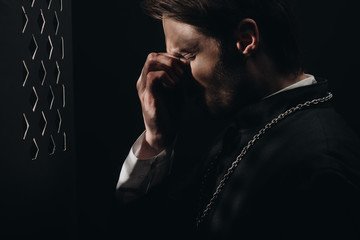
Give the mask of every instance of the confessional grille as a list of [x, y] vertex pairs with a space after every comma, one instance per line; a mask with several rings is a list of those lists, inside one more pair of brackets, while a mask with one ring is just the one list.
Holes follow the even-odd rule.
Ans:
[[28, 106], [26, 111], [22, 113], [23, 121], [23, 141], [29, 144], [30, 159], [35, 160], [44, 155], [55, 155], [58, 151], [67, 151], [66, 130], [63, 126], [66, 119], [63, 115], [66, 107], [67, 97], [67, 80], [63, 76], [65, 55], [66, 41], [63, 35], [62, 23], [63, 19], [63, 0], [22, 0], [21, 13], [22, 11], [22, 22], [21, 31], [24, 42], [27, 42], [27, 53], [19, 63], [23, 68], [23, 76], [21, 82], [18, 83], [19, 87], [23, 88], [23, 92], [29, 101], [25, 104]]

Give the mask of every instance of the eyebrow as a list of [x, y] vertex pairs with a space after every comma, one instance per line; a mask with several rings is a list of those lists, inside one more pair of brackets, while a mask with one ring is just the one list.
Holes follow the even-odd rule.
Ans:
[[189, 48], [184, 48], [180, 50], [180, 53], [192, 53], [198, 51], [198, 44], [195, 44], [195, 45]]

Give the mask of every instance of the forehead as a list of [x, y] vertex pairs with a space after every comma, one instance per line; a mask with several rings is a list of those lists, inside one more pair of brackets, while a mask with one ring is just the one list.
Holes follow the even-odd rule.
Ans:
[[191, 25], [184, 23], [168, 18], [163, 18], [162, 22], [165, 36], [166, 46], [168, 52], [180, 52], [183, 50], [188, 50], [197, 47], [201, 42], [207, 38], [206, 36], [197, 31], [195, 27]]

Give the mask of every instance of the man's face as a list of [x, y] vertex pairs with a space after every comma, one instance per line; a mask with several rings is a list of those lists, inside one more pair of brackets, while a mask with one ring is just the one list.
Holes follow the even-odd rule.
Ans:
[[178, 57], [188, 59], [191, 69], [192, 77], [200, 87], [203, 98], [208, 109], [213, 115], [221, 115], [230, 111], [238, 104], [239, 98], [243, 98], [241, 92], [245, 92], [246, 85], [241, 73], [243, 68], [240, 54], [238, 53], [234, 43], [234, 49], [230, 50], [230, 54], [224, 54], [219, 42], [215, 39], [207, 36], [201, 33], [193, 26], [173, 20], [169, 18], [164, 18], [163, 23], [167, 52]]

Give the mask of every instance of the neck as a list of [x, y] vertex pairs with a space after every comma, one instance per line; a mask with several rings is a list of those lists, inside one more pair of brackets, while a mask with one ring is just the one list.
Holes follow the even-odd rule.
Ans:
[[247, 61], [248, 74], [253, 80], [259, 91], [259, 97], [263, 98], [264, 97], [272, 94], [295, 83], [300, 81], [308, 77], [310, 77], [303, 72], [286, 74], [279, 73], [276, 69], [275, 64], [269, 59], [267, 55], [261, 54]]

